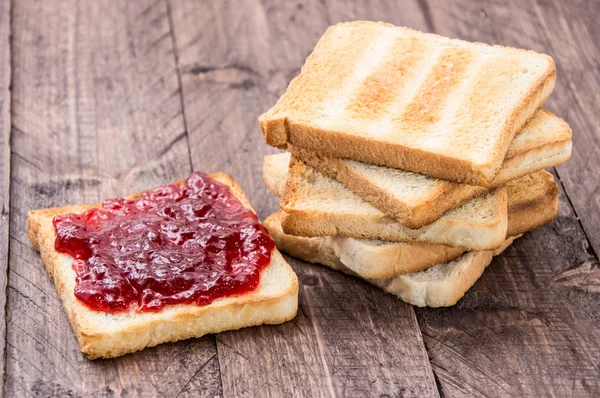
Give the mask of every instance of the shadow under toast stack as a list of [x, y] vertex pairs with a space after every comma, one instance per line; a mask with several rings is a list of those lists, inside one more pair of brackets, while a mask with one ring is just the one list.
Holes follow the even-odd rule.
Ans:
[[554, 89], [555, 67], [551, 57], [531, 51], [461, 41], [376, 22], [353, 22], [331, 26], [317, 44], [302, 69], [275, 106], [260, 117], [260, 125], [267, 144], [288, 151], [264, 158], [263, 178], [270, 190], [281, 198], [281, 209], [264, 221], [279, 249], [301, 259], [358, 276], [413, 305], [437, 307], [454, 305], [477, 280], [491, 260], [525, 232], [553, 221], [558, 211], [558, 190], [552, 174], [544, 170], [567, 161], [571, 154], [571, 130], [563, 120], [540, 107]]

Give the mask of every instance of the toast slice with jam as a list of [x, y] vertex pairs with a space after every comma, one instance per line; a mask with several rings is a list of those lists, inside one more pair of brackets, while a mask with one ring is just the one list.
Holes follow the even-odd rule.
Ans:
[[[124, 294], [121, 290], [128, 284], [113, 283], [118, 272], [107, 278], [105, 266], [97, 266], [100, 257], [94, 257], [95, 265], [82, 261], [80, 251], [75, 256], [57, 251], [61, 246], [54, 223], [67, 215], [84, 215], [92, 220], [85, 224], [90, 231], [101, 227], [105, 213], [101, 212], [94, 216], [90, 210], [103, 208], [101, 204], [35, 210], [28, 213], [28, 233], [32, 245], [39, 248], [44, 265], [53, 280], [67, 316], [77, 337], [81, 351], [91, 359], [116, 357], [159, 344], [262, 324], [280, 324], [295, 317], [298, 305], [298, 283], [296, 275], [275, 247], [268, 246], [270, 238], [266, 230], [260, 241], [243, 240], [247, 244], [257, 244], [244, 253], [244, 257], [238, 257], [227, 249], [227, 243], [214, 236], [198, 241], [189, 240], [181, 244], [180, 250], [184, 251], [204, 245], [213, 249], [213, 262], [193, 264], [196, 268], [192, 269], [169, 263], [169, 257], [177, 258], [178, 242], [171, 241], [187, 235], [174, 233], [163, 221], [159, 220], [159, 234], [149, 230], [145, 238], [142, 232], [132, 246], [121, 245], [123, 240], [111, 240], [111, 236], [119, 236], [118, 230], [96, 239], [107, 239], [107, 253], [128, 253], [136, 245], [145, 248], [150, 240], [164, 239], [158, 247], [167, 247], [173, 251], [161, 253], [154, 250], [150, 255], [154, 264], [168, 263], [169, 267], [153, 269], [153, 278], [141, 281], [134, 278], [147, 271], [148, 264], [136, 262], [130, 257], [121, 260], [121, 269], [128, 269], [129, 285], [142, 286], [141, 298], [125, 309], [111, 311], [106, 308], [117, 308]], [[239, 185], [228, 174], [216, 173], [210, 175], [209, 184], [218, 185], [221, 193], [205, 196], [218, 201], [229, 192], [232, 198], [221, 207], [212, 207], [207, 212], [215, 212], [218, 221], [219, 211], [235, 211], [254, 222], [247, 223], [258, 231], [263, 228]], [[238, 272], [258, 272], [258, 279], [244, 289], [236, 284], [238, 273], [221, 273], [218, 280], [212, 279], [202, 282], [202, 276], [227, 268], [221, 264], [230, 255], [234, 258], [243, 258], [249, 261], [261, 256], [264, 263], [261, 269], [248, 270], [243, 263], [232, 262], [231, 267]], [[170, 278], [168, 270], [179, 275], [188, 272], [198, 277], [188, 290], [174, 291], [180, 288], [171, 280], [184, 281], [188, 279]], [[67, 236], [61, 229], [61, 237], [76, 238], [83, 236], [80, 230], [71, 233], [73, 225], [67, 225]], [[188, 210], [204, 216], [207, 208], [192, 203]], [[146, 193], [126, 197], [124, 204], [128, 206]], [[132, 209], [142, 208], [153, 207], [153, 202], [143, 203], [138, 201]], [[168, 216], [174, 216], [167, 206], [160, 210]], [[211, 283], [224, 291], [207, 288], [204, 284]], [[107, 283], [103, 288], [94, 290], [98, 283]], [[190, 223], [195, 225], [198, 220], [192, 217]], [[80, 288], [91, 283], [89, 290]], [[135, 221], [128, 225], [135, 230]], [[110, 293], [102, 297], [103, 289]], [[267, 254], [265, 247], [272, 249]]]

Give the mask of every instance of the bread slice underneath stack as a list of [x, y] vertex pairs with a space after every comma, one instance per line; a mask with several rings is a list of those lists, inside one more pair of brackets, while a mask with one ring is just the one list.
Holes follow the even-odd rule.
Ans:
[[[301, 161], [341, 183], [356, 194], [382, 212], [409, 228], [416, 229], [432, 223], [448, 211], [457, 207], [472, 198], [485, 192], [489, 188], [446, 181], [398, 169], [345, 159], [323, 156], [316, 152], [308, 151], [290, 144], [287, 149]], [[571, 157], [571, 130], [567, 123], [545, 110], [539, 109], [511, 143], [501, 168], [490, 186], [495, 187], [503, 185], [509, 181], [531, 173], [561, 164]]]
[[359, 21], [334, 25], [328, 29], [276, 105], [258, 119], [267, 144], [285, 149], [289, 144], [329, 156], [345, 158], [402, 169], [446, 180], [487, 186], [494, 180], [514, 136], [552, 92], [555, 80], [555, 65], [550, 57], [530, 51], [455, 40], [382, 23]]
[[[370, 278], [384, 278], [421, 270], [438, 263], [449, 261], [467, 250], [463, 248], [415, 242], [393, 242], [376, 239], [362, 239], [350, 238], [337, 235], [325, 237], [323, 242], [330, 247], [346, 266], [363, 277]], [[551, 173], [542, 170], [507, 183], [508, 207], [508, 220], [507, 237], [512, 237], [551, 222], [555, 218], [558, 207], [558, 188]], [[282, 185], [276, 180], [284, 177], [273, 168], [267, 167], [263, 170], [265, 179], [276, 195], [280, 195], [276, 187]], [[265, 225], [276, 222], [279, 229], [284, 213], [280, 211], [267, 218]], [[284, 249], [292, 254], [289, 248]]]
[[[69, 213], [81, 213], [100, 204], [46, 209], [30, 211], [28, 215], [28, 232], [31, 243], [40, 250], [42, 260], [57, 289], [67, 316], [77, 337], [81, 351], [91, 359], [115, 357], [166, 342], [171, 342], [218, 332], [263, 324], [277, 324], [292, 319], [296, 314], [298, 303], [298, 284], [296, 275], [276, 248], [272, 251], [270, 264], [261, 272], [259, 286], [253, 291], [240, 295], [220, 298], [205, 306], [191, 304], [171, 305], [156, 313], [109, 313], [90, 310], [74, 296], [76, 274], [72, 267], [73, 257], [54, 251], [55, 232], [52, 222], [54, 216]], [[231, 192], [249, 209], [253, 209], [238, 184], [228, 174], [216, 173], [210, 177], [230, 187]]]
[[308, 237], [341, 235], [350, 237], [376, 239], [395, 241], [415, 241], [463, 247], [472, 250], [486, 250], [499, 248], [506, 238], [507, 226], [507, 200], [506, 187], [495, 188], [472, 199], [461, 206], [445, 214], [433, 223], [419, 229], [409, 229], [370, 205], [337, 181], [326, 176], [292, 157], [285, 187], [280, 205], [286, 214], [282, 221], [282, 226], [285, 233]]
[[[441, 257], [449, 255], [444, 246], [433, 246], [425, 247], [421, 244], [401, 243], [372, 240], [359, 240], [342, 237], [302, 237], [285, 234], [281, 227], [281, 210], [265, 219], [265, 224], [281, 250], [308, 262], [319, 263], [340, 271], [359, 277], [413, 305], [437, 307], [454, 305], [478, 279], [494, 256], [500, 254], [516, 238], [527, 231], [552, 222], [558, 212], [558, 189], [551, 174], [545, 171], [540, 171], [509, 183], [509, 236], [498, 249], [486, 251], [473, 251], [462, 254], [456, 252], [454, 257], [424, 266], [420, 258], [425, 257], [432, 261], [437, 253]], [[413, 262], [421, 262], [422, 269], [415, 268]]]
[[325, 241], [324, 237], [311, 238], [289, 235], [284, 233], [275, 213], [265, 221], [265, 225], [281, 250], [307, 262], [322, 264], [331, 268], [363, 279], [389, 293], [395, 295], [407, 303], [417, 306], [442, 307], [455, 305], [481, 276], [484, 270], [491, 261], [492, 257], [499, 254], [511, 244], [515, 237], [507, 238], [500, 248], [490, 251], [478, 251], [468, 252], [446, 263], [441, 263], [424, 270], [391, 277], [383, 279], [375, 279], [367, 278], [358, 274], [343, 263], [333, 249]]

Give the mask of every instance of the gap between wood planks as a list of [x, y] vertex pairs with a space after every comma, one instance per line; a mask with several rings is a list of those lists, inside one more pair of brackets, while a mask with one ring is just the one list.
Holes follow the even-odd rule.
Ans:
[[169, 24], [169, 31], [172, 45], [172, 49], [177, 77], [178, 85], [178, 89], [180, 100], [181, 107], [183, 118], [183, 126], [187, 144], [188, 154], [190, 169], [193, 173], [194, 169], [192, 162], [189, 134], [185, 109], [185, 102], [183, 96], [181, 78], [181, 74], [179, 69], [178, 48], [173, 25], [173, 21], [171, 8], [169, 0], [163, 0], [167, 11], [167, 17]]
[[[192, 172], [195, 170], [192, 160], [189, 132], [186, 113], [184, 96], [182, 88], [182, 83], [178, 52], [177, 39], [175, 34], [172, 11], [171, 7], [170, 0], [163, 0], [167, 11], [167, 17], [169, 24], [169, 28], [171, 39], [175, 68], [177, 76], [178, 88], [183, 119], [183, 124], [186, 138], [189, 164]], [[215, 349], [215, 354], [194, 374], [177, 395], [176, 398], [180, 396], [183, 391], [187, 388], [189, 384], [208, 363], [213, 360], [217, 363], [219, 391], [222, 395], [223, 387], [219, 358], [218, 357], [218, 347], [216, 335], [211, 335]]]
[[0, 195], [2, 196], [0, 216], [0, 345], [0, 371], [2, 375], [0, 382], [0, 391], [4, 390], [6, 359], [6, 329], [8, 321], [7, 314], [7, 296], [8, 274], [10, 207], [10, 179], [11, 153], [10, 142], [11, 120], [11, 90], [10, 86], [12, 65], [11, 50], [11, 21], [12, 9], [10, 0], [0, 0], [0, 123]]
[[590, 252], [595, 258], [597, 262], [600, 262], [600, 258], [590, 238], [586, 229], [583, 224], [581, 219], [565, 185], [564, 182], [560, 176], [560, 174], [556, 167], [552, 167], [560, 185], [565, 193], [565, 196], [568, 201], [569, 205], [572, 209], [578, 223], [586, 239]]

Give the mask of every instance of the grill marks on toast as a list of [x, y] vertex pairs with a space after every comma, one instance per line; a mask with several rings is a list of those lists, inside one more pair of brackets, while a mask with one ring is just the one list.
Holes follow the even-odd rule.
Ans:
[[[416, 40], [407, 40], [401, 37], [394, 39], [391, 48], [385, 53], [385, 61], [378, 65], [374, 66], [364, 80], [358, 82], [356, 94], [350, 96], [345, 109], [345, 115], [348, 119], [369, 120], [376, 121], [382, 118], [390, 118], [389, 108], [397, 98], [415, 78], [417, 74], [417, 67], [422, 65], [424, 59], [432, 49], [422, 45]], [[361, 61], [373, 65], [373, 61], [367, 54]]]
[[[371, 50], [373, 56], [380, 56], [387, 51], [388, 47], [377, 42], [379, 36], [370, 29], [359, 29], [352, 35], [347, 35], [342, 31], [330, 28], [317, 44], [315, 50], [307, 59], [302, 69], [302, 73], [293, 79], [288, 88], [289, 94], [281, 97], [276, 107], [280, 109], [292, 110], [293, 114], [301, 119], [303, 115], [313, 115], [334, 104], [331, 100], [331, 94], [339, 92], [356, 78], [356, 54], [367, 54]], [[327, 61], [334, 53], [337, 61], [333, 63]], [[303, 98], [310, 98], [310, 101], [304, 101]], [[329, 76], [323, 80], [322, 76]], [[326, 101], [332, 104], [327, 106]]]
[[[345, 77], [347, 81], [337, 80], [337, 89], [330, 92], [331, 98], [321, 104], [322, 110], [317, 113], [318, 120], [327, 128], [328, 122], [344, 116], [350, 103], [355, 104], [353, 108], [349, 108], [352, 114], [354, 109], [360, 115], [371, 112], [376, 112], [381, 109], [375, 108], [378, 103], [368, 96], [370, 92], [369, 85], [374, 87], [386, 85], [390, 88], [392, 81], [381, 82], [375, 77], [371, 77], [373, 70], [378, 68], [380, 64], [385, 64], [386, 54], [391, 53], [398, 44], [390, 35], [380, 34], [369, 38], [370, 46], [363, 48], [358, 60], [354, 59], [349, 60], [347, 67], [352, 69], [352, 72]], [[361, 95], [361, 89], [365, 94]], [[386, 100], [382, 96], [381, 100]], [[336, 75], [331, 77], [335, 79]]]
[[465, 75], [470, 66], [477, 56], [474, 52], [468, 50], [462, 49], [455, 50], [451, 49], [445, 49], [440, 52], [439, 57], [411, 102], [407, 104], [399, 120], [402, 129], [411, 130], [422, 133], [443, 117], [445, 106], [449, 99], [449, 97], [458, 87], [461, 80]]
[[[332, 70], [327, 81], [332, 99], [322, 98], [309, 103], [316, 108], [317, 118], [315, 122], [322, 128], [343, 128], [344, 132], [383, 138], [390, 141], [414, 145], [449, 155], [459, 154], [469, 147], [479, 159], [486, 159], [499, 148], [487, 144], [497, 140], [502, 131], [492, 127], [508, 123], [491, 98], [511, 95], [514, 90], [515, 70], [521, 68], [523, 74], [529, 73], [520, 59], [495, 53], [478, 53], [466, 47], [454, 47], [437, 43], [433, 40], [424, 41], [409, 30], [380, 29], [363, 40], [370, 45], [352, 49], [354, 57], [334, 64], [341, 66], [341, 70]], [[482, 131], [495, 131], [496, 135], [483, 140], [479, 138]], [[473, 133], [457, 135], [447, 134], [452, 130], [465, 130]], [[394, 131], [409, 132], [400, 137], [394, 136]], [[364, 132], [354, 127], [356, 123], [364, 125]], [[346, 46], [334, 55], [343, 57]], [[510, 139], [501, 142], [499, 147], [505, 147]]]
[[512, 138], [553, 90], [556, 67], [550, 57], [530, 51], [461, 41], [381, 23], [365, 22], [341, 23], [329, 28], [302, 69], [302, 74], [294, 80], [277, 105], [259, 118], [267, 143], [284, 149], [288, 143], [324, 154], [403, 169], [443, 179], [488, 187], [501, 165]]
[[[497, 151], [499, 145], [504, 155], [515, 133], [523, 126], [513, 126], [513, 133], [502, 137], [502, 133], [507, 129], [512, 121], [506, 118], [504, 112], [499, 112], [497, 103], [489, 98], [513, 96], [515, 90], [523, 91], [524, 87], [516, 88], [514, 84], [515, 77], [512, 71], [523, 67], [521, 62], [517, 59], [493, 57], [482, 64], [479, 73], [473, 78], [473, 82], [460, 102], [457, 102], [457, 110], [453, 118], [452, 129], [462, 129], [471, 133], [461, 135], [459, 140], [454, 140], [448, 147], [448, 151], [470, 149], [477, 161], [483, 162], [491, 156], [491, 152]], [[480, 136], [485, 134], [486, 138], [482, 140]], [[501, 160], [494, 166], [498, 168]], [[496, 141], [497, 145], [490, 145]], [[478, 104], [475, 107], [469, 104]], [[499, 130], [497, 126], [503, 126]]]

